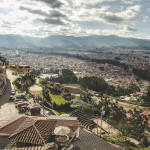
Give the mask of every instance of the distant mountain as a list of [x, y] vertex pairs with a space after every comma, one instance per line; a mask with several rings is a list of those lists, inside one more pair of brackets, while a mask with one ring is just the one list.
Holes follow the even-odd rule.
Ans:
[[99, 36], [97, 35], [93, 36], [77, 37], [71, 36], [55, 35], [45, 38], [25, 37], [17, 35], [0, 35], [0, 47], [13, 48], [22, 48], [45, 47], [53, 49], [68, 49], [72, 48], [77, 49], [91, 48], [104, 47], [124, 47], [129, 48], [127, 47], [133, 48], [131, 47], [138, 48], [150, 48], [150, 40], [137, 39], [133, 38], [126, 38], [115, 36]]

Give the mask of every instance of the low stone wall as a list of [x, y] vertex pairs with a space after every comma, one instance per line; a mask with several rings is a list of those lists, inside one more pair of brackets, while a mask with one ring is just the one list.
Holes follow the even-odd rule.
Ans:
[[4, 84], [0, 89], [0, 95], [4, 95], [3, 94], [7, 86], [7, 81], [5, 77], [4, 80]]

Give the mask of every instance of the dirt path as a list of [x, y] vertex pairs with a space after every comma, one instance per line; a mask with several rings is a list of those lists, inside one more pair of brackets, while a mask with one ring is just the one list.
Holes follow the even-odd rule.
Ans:
[[29, 90], [32, 91], [42, 91], [42, 87], [41, 87], [37, 85], [32, 85], [34, 86], [31, 86]]

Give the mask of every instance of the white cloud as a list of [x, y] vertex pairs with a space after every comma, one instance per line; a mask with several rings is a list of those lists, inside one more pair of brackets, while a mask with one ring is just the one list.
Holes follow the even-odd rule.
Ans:
[[142, 6], [140, 5], [133, 5], [135, 6], [131, 6], [126, 9], [131, 10], [133, 10], [137, 12], [140, 12]]
[[94, 21], [92, 20], [100, 21], [110, 24], [116, 24], [124, 22], [133, 21], [137, 19], [138, 17], [138, 13], [134, 11], [134, 10], [130, 8], [131, 9], [127, 9], [119, 12], [113, 13], [115, 12], [108, 11], [108, 8], [111, 8], [107, 6], [108, 7], [95, 8], [89, 9], [91, 10], [87, 9], [78, 9], [74, 10], [72, 15], [69, 18], [74, 21]]
[[[17, 34], [25, 36], [32, 36], [45, 37], [51, 35], [57, 34], [78, 36], [95, 35], [116, 35], [126, 37], [137, 37], [140, 35], [140, 37], [150, 37], [143, 34], [137, 34], [136, 30], [136, 22], [140, 14], [140, 10], [144, 8], [138, 2], [141, 0], [79, 0], [55, 0], [43, 0], [45, 1], [39, 0], [7, 0], [3, 1], [0, 1], [0, 5], [3, 9], [0, 10], [0, 34]], [[91, 23], [96, 20], [100, 25], [103, 21], [103, 26], [94, 28], [87, 23]], [[150, 22], [148, 15], [143, 17], [143, 21]], [[110, 4], [118, 4], [117, 8], [120, 6], [121, 9], [112, 9], [115, 6]], [[82, 23], [88, 25], [88, 28], [84, 27], [84, 25], [80, 26], [81, 21]], [[110, 29], [105, 28], [104, 24], [108, 24]], [[52, 4], [48, 2], [54, 2]]]
[[99, 3], [108, 2], [113, 2], [118, 0], [72, 0], [72, 3], [76, 6], [89, 5], [95, 5]]
[[134, 4], [136, 2], [140, 2], [142, 0], [121, 0], [123, 3], [128, 4]]
[[133, 27], [126, 25], [124, 25], [123, 30], [125, 32], [132, 32], [137, 30]]

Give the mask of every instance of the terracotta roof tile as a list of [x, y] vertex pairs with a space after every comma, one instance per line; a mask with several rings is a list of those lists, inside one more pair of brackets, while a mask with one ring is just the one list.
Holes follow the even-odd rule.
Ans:
[[5, 125], [0, 128], [0, 133], [2, 133], [9, 134], [9, 135], [13, 133], [18, 129], [19, 125], [23, 123], [26, 119], [26, 117], [22, 117], [18, 119], [13, 121], [14, 122], [10, 122], [10, 123]]
[[37, 144], [45, 144], [48, 140], [49, 137], [52, 133], [55, 127], [56, 121], [47, 120], [49, 121], [43, 120], [37, 120], [39, 121], [35, 121], [31, 126], [30, 123], [27, 125], [30, 125], [30, 127], [26, 128], [24, 128], [24, 125], [21, 129], [11, 136], [10, 135], [10, 139], [12, 139], [18, 142], [28, 143]]
[[0, 128], [0, 133], [3, 134], [1, 133], [9, 134], [9, 138], [14, 140], [17, 142], [29, 143], [34, 144], [43, 144], [47, 142], [50, 135], [52, 135], [54, 130], [57, 126], [65, 126], [69, 127], [71, 131], [69, 135], [73, 134], [78, 127], [82, 127], [82, 126], [79, 121], [74, 118], [71, 119], [71, 117], [67, 119], [67, 118], [56, 117], [49, 118], [51, 117], [42, 117], [22, 116], [16, 120]]
[[28, 128], [33, 125], [33, 124], [37, 121], [31, 118], [27, 117], [26, 118], [24, 121], [25, 122], [22, 122], [19, 126], [18, 124], [18, 129], [16, 130], [15, 131], [11, 136], [13, 136], [13, 135], [18, 133]]
[[7, 149], [4, 150], [45, 150], [49, 149], [50, 150], [54, 150], [54, 148], [56, 145], [56, 144], [52, 142], [53, 143], [48, 143], [42, 146], [38, 146], [28, 147], [19, 148], [15, 147]]

